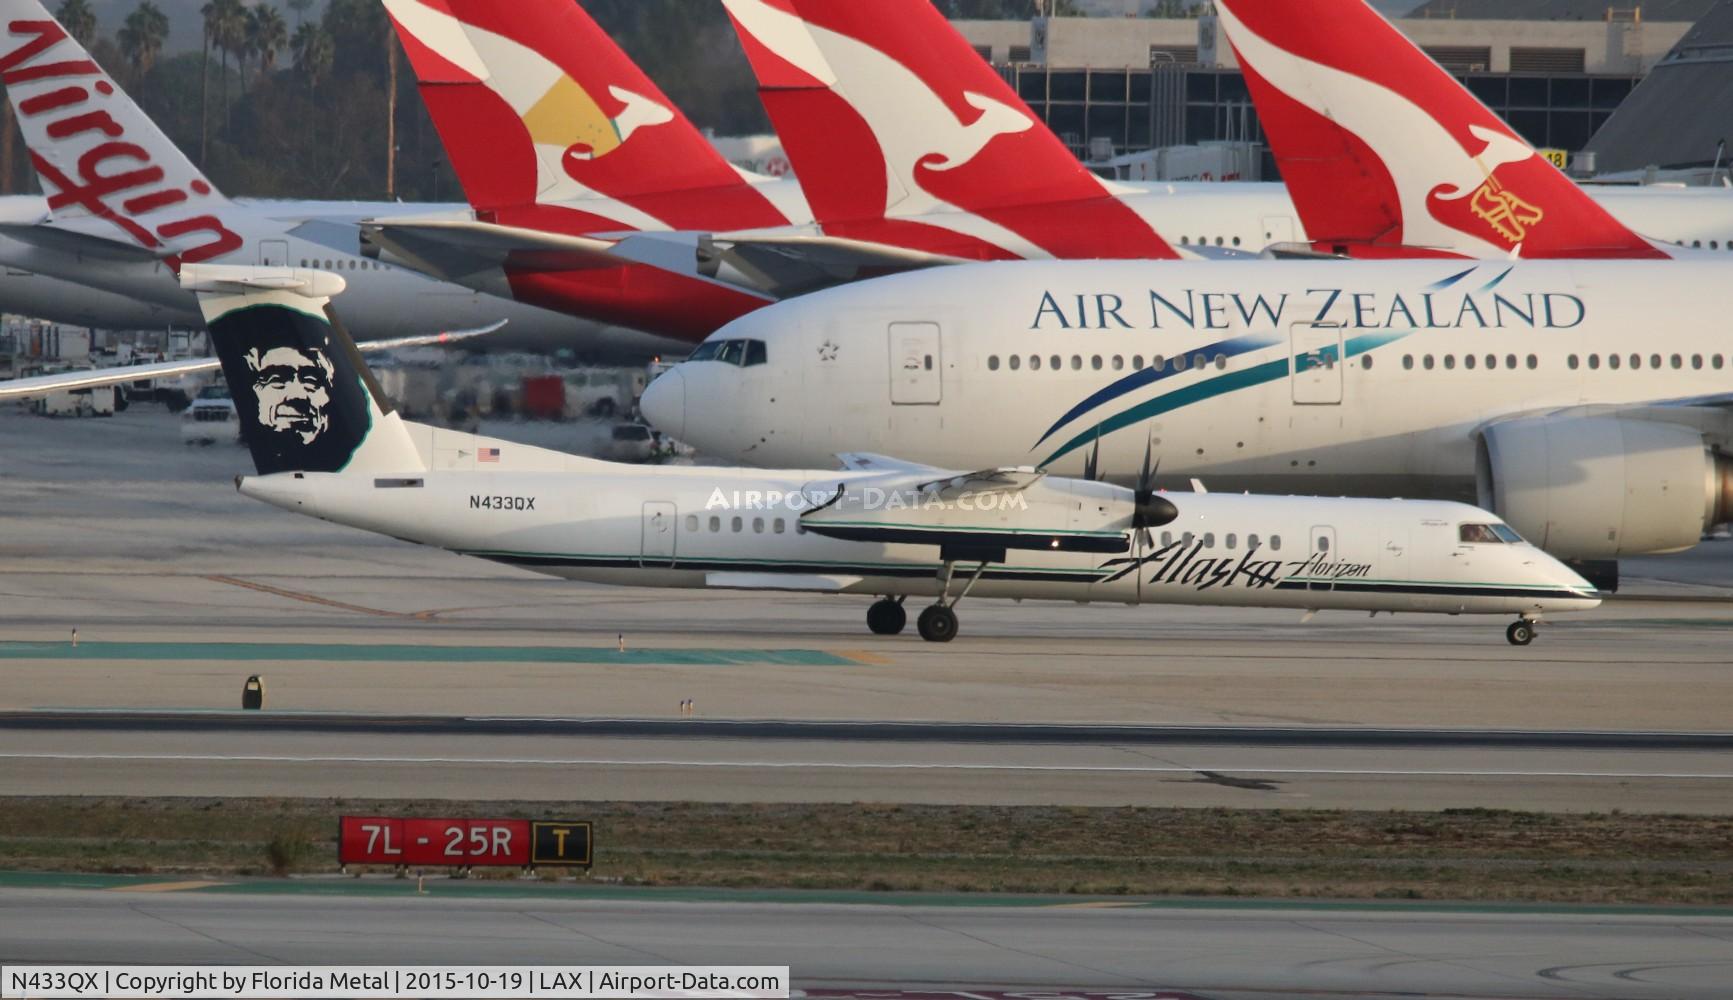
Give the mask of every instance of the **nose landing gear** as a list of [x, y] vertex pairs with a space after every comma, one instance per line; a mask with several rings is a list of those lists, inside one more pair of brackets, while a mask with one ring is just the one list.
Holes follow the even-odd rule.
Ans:
[[1507, 640], [1512, 645], [1520, 647], [1530, 645], [1536, 636], [1536, 620], [1525, 617], [1511, 624], [1507, 630]]

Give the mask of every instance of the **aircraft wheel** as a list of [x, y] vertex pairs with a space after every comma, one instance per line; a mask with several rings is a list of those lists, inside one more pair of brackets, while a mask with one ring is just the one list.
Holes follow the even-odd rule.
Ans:
[[867, 613], [867, 623], [872, 633], [880, 635], [896, 635], [903, 631], [907, 623], [907, 614], [901, 602], [885, 597], [870, 606]]
[[1534, 626], [1529, 622], [1519, 620], [1507, 628], [1507, 639], [1513, 646], [1527, 646], [1534, 640], [1536, 633]]
[[951, 608], [940, 605], [934, 605], [923, 610], [918, 619], [918, 631], [925, 641], [941, 643], [951, 641], [956, 637], [959, 627], [957, 616]]

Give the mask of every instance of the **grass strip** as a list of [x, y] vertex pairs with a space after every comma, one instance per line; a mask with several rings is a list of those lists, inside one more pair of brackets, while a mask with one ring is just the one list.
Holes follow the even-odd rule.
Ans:
[[[0, 870], [248, 876], [335, 871], [337, 817], [344, 814], [592, 819], [596, 824], [596, 867], [584, 879], [598, 884], [732, 888], [1325, 899], [1419, 899], [1437, 901], [1704, 905], [1733, 903], [1733, 817], [1536, 813], [1474, 809], [1435, 812], [788, 804], [451, 802], [407, 800], [19, 797], [0, 800]], [[514, 868], [478, 877], [517, 877]]]

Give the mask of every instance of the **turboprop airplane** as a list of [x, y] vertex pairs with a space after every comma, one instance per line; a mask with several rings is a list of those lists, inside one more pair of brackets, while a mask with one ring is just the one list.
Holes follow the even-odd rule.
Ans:
[[1690, 548], [1708, 527], [1733, 519], [1733, 370], [1721, 328], [1733, 305], [1727, 265], [1718, 261], [1395, 261], [1283, 260], [1238, 263], [1071, 261], [978, 264], [885, 277], [790, 300], [732, 323], [648, 387], [639, 406], [653, 425], [715, 457], [766, 466], [805, 465], [846, 450], [882, 451], [947, 469], [1010, 462], [1076, 475], [1098, 442], [1107, 468], [1129, 470], [1152, 437], [1169, 473], [1206, 477], [1214, 488], [1482, 499], [1480, 503], [1552, 553], [1583, 560]]
[[1586, 581], [1481, 510], [1455, 503], [1156, 493], [1148, 451], [1135, 491], [1090, 480], [1057, 479], [1030, 467], [958, 472], [857, 455], [844, 472], [623, 466], [404, 421], [382, 394], [329, 308], [345, 279], [318, 271], [272, 271], [194, 264], [182, 268], [181, 282], [199, 296], [258, 474], [236, 479], [239, 492], [286, 510], [565, 578], [620, 585], [878, 595], [867, 622], [880, 635], [903, 631], [907, 597], [937, 597], [917, 620], [923, 639], [947, 642], [958, 634], [957, 604], [966, 596], [1516, 616], [1506, 638], [1524, 646], [1541, 615], [1594, 608], [1600, 597]]
[[[476, 292], [361, 253], [359, 221], [406, 207], [396, 203], [229, 200], [190, 162], [37, 0], [0, 0], [5, 36], [0, 41], [0, 75], [46, 196], [0, 198], [0, 264], [53, 282], [16, 282], [31, 298], [6, 301], [6, 308], [69, 321], [92, 310], [84, 304], [55, 302], [68, 283], [96, 290], [105, 303], [100, 325], [117, 328], [191, 327], [201, 322], [195, 300], [180, 288], [172, 273], [179, 264], [214, 261], [274, 266], [313, 265], [347, 274], [353, 287], [348, 313], [365, 339], [418, 336], [453, 327], [482, 328], [509, 320], [513, 338], [644, 358], [679, 346], [667, 340], [623, 330], [602, 330], [564, 315]], [[120, 296], [137, 304], [129, 313], [109, 296]]]

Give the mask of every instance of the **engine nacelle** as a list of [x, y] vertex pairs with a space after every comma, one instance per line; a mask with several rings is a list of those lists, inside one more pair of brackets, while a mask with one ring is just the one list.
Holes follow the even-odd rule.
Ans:
[[1482, 433], [1478, 446], [1477, 473], [1480, 502], [1537, 545], [1563, 558], [1593, 559], [1682, 550], [1695, 546], [1706, 529], [1733, 518], [1733, 460], [1709, 448], [1699, 430], [1678, 424], [1614, 417], [1529, 418], [1495, 425]]

